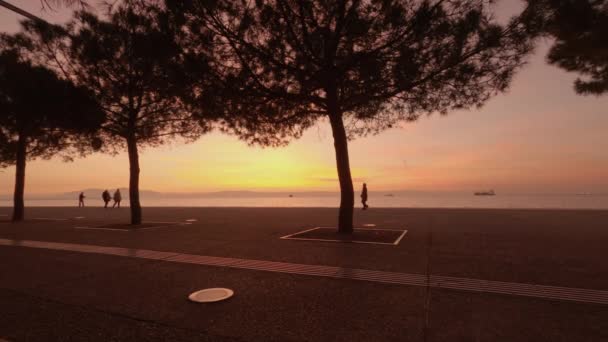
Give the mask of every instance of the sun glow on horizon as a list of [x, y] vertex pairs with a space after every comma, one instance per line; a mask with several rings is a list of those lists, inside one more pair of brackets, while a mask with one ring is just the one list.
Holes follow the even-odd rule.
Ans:
[[[264, 149], [251, 147], [245, 147], [245, 152], [239, 143], [223, 141], [221, 151], [214, 152], [207, 150], [205, 159], [189, 161], [185, 159], [181, 160], [182, 167], [173, 167], [173, 173], [175, 177], [185, 180], [191, 187], [199, 189], [212, 187], [214, 188], [230, 190], [279, 189], [300, 189], [323, 188], [326, 179], [336, 178], [334, 165], [322, 165], [303, 162], [301, 152], [296, 148]], [[199, 148], [203, 149], [206, 144], [199, 144]]]
[[[571, 86], [576, 76], [546, 64], [547, 45], [540, 44], [527, 66], [516, 75], [508, 92], [494, 97], [480, 110], [456, 111], [444, 117], [437, 115], [423, 118], [417, 122], [349, 142], [349, 152], [355, 191], [359, 191], [362, 182], [367, 182], [371, 191], [415, 190], [420, 191], [474, 191], [493, 188], [498, 192], [608, 192], [608, 142], [606, 138], [608, 97], [583, 97], [575, 94]], [[185, 145], [177, 143], [157, 148], [143, 148], [141, 156], [141, 189], [165, 192], [203, 192], [228, 190], [339, 191], [332, 135], [327, 123], [320, 123], [317, 128], [312, 128], [300, 139], [283, 148], [250, 147], [236, 138], [216, 133], [205, 136], [195, 143]], [[91, 188], [114, 188], [128, 186], [128, 159], [124, 152], [116, 156], [97, 154], [65, 164], [58, 158], [28, 163], [26, 174], [26, 194], [58, 193]], [[0, 171], [0, 195], [10, 196], [14, 185], [14, 166]], [[70, 17], [65, 13], [41, 13], [34, 2], [27, 4], [23, 7], [53, 22], [61, 22]], [[2, 31], [14, 32], [18, 29], [17, 16], [6, 11], [0, 13]]]

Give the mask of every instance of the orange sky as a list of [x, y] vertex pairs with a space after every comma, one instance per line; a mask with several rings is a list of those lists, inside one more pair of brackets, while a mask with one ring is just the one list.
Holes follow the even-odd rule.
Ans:
[[[351, 166], [356, 188], [365, 180], [375, 190], [472, 191], [491, 188], [501, 192], [599, 192], [608, 193], [608, 97], [584, 97], [576, 95], [572, 88], [573, 75], [545, 64], [546, 42], [538, 48], [527, 67], [517, 75], [508, 93], [495, 97], [480, 110], [451, 112], [448, 116], [433, 115], [374, 136], [358, 139], [350, 143]], [[286, 148], [270, 149], [249, 146], [233, 137], [212, 133], [189, 145], [176, 144], [143, 151], [141, 158], [141, 189], [178, 192], [230, 190], [338, 190], [331, 132], [326, 123], [321, 123]], [[125, 154], [116, 156], [94, 155], [68, 164], [58, 160], [30, 162], [27, 170], [26, 193], [49, 193], [73, 191], [86, 188], [113, 188], [128, 185], [128, 161]], [[17, 1], [11, 1], [54, 23], [65, 20], [65, 12], [41, 12], [39, 0]], [[0, 31], [13, 32], [17, 29], [18, 16], [0, 8]], [[0, 195], [10, 194], [13, 186], [14, 167], [0, 171]]]

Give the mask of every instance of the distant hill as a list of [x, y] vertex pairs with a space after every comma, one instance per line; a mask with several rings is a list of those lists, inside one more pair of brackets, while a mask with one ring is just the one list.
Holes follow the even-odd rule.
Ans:
[[[247, 191], [228, 191], [206, 192], [162, 192], [147, 190], [140, 190], [140, 196], [142, 199], [151, 198], [242, 198], [266, 197], [270, 198], [281, 197], [288, 197], [291, 195], [294, 197], [333, 197], [340, 196], [338, 192], [317, 191], [303, 192], [289, 192], [285, 191], [269, 192]], [[26, 194], [26, 198], [32, 200], [57, 200], [74, 199], [78, 198], [80, 192], [84, 192], [85, 196], [90, 199], [100, 198], [102, 193], [106, 189], [96, 188], [87, 188], [89, 189], [78, 190], [55, 194]], [[128, 200], [129, 196], [128, 188], [120, 188], [123, 198]], [[12, 194], [8, 194], [0, 195], [0, 200], [8, 200], [12, 199]], [[112, 195], [116, 189], [108, 189]]]
[[[101, 198], [101, 194], [106, 189], [89, 188], [91, 189], [87, 189], [67, 192], [63, 193], [53, 194], [28, 194], [27, 190], [25, 195], [26, 199], [35, 200], [54, 200], [77, 199], [80, 193], [80, 192], [84, 192], [85, 196], [90, 199], [93, 198]], [[140, 190], [140, 196], [143, 197], [154, 198], [163, 197], [162, 193], [154, 191]], [[128, 188], [120, 188], [123, 199], [129, 199], [129, 193]], [[12, 200], [12, 194], [6, 194], [4, 195], [0, 195], [0, 200]], [[107, 189], [112, 195], [116, 189]]]
[[168, 198], [220, 198], [235, 197], [239, 198], [264, 197], [287, 197], [291, 195], [299, 197], [334, 197], [339, 194], [335, 192], [313, 191], [309, 192], [290, 192], [284, 191], [270, 192], [248, 191], [219, 191], [215, 192], [200, 192], [178, 193], [163, 193], [161, 197]]
[[[47, 199], [70, 199], [79, 197], [80, 192], [84, 192], [85, 196], [89, 198], [96, 197], [101, 198], [101, 195], [105, 189], [101, 189], [91, 188], [92, 189], [87, 189], [76, 191], [67, 192], [62, 194], [52, 195], [47, 195]], [[162, 197], [162, 193], [154, 191], [146, 190], [140, 190], [140, 197], [149, 197], [151, 198]], [[129, 197], [129, 192], [128, 188], [119, 188], [123, 198], [128, 199]], [[111, 196], [117, 190], [114, 188], [110, 189], [106, 189], [110, 192]]]
[[[185, 198], [258, 198], [262, 197], [266, 198], [295, 197], [339, 197], [339, 192], [325, 191], [235, 191], [197, 192], [161, 192], [149, 190], [140, 190], [140, 196], [142, 199]], [[87, 188], [89, 189], [78, 190], [55, 194], [28, 194], [26, 191], [26, 199], [35, 200], [54, 200], [77, 199], [80, 192], [84, 192], [86, 197], [90, 199], [100, 198], [104, 189], [98, 188]], [[389, 196], [393, 197], [406, 196], [415, 194], [422, 195], [447, 194], [444, 192], [402, 191], [369, 191], [372, 196]], [[120, 187], [123, 199], [128, 200], [129, 196], [128, 188]], [[12, 200], [12, 194], [11, 192], [0, 195], [0, 200]], [[357, 199], [359, 193], [357, 189], [355, 192], [355, 199]], [[112, 195], [116, 188], [108, 189]]]
[[[235, 197], [240, 198], [263, 197], [287, 197], [290, 195], [304, 197], [332, 197], [337, 195], [337, 192], [324, 192], [320, 191], [314, 192], [268, 192], [246, 191], [228, 191], [206, 192], [160, 192], [148, 190], [141, 190], [139, 195], [143, 198], [220, 198]], [[88, 197], [98, 193], [100, 197], [104, 189], [86, 189], [79, 191], [73, 191], [57, 195], [53, 197], [62, 199], [69, 198], [77, 198], [81, 191]], [[124, 197], [128, 198], [128, 188], [119, 188], [123, 196]], [[112, 194], [116, 189], [108, 189]]]

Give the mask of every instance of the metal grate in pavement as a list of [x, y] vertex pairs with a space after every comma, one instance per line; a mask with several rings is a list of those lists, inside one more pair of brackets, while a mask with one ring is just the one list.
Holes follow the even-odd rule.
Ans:
[[225, 267], [293, 274], [325, 277], [393, 284], [415, 286], [428, 286], [438, 288], [485, 293], [489, 293], [557, 300], [602, 304], [608, 305], [608, 291], [588, 289], [495, 281], [434, 275], [428, 276], [421, 274], [417, 274], [346, 268], [331, 266], [302, 264], [210, 256], [127, 248], [25, 240], [0, 239], [0, 246], [10, 246], [68, 251], [130, 257], [200, 265]]

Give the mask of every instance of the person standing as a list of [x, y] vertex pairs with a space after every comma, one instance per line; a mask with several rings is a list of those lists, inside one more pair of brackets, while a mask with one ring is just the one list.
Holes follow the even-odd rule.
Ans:
[[81, 192], [79, 196], [79, 207], [83, 207], [85, 206], [84, 201], [85, 196], [83, 192]]
[[117, 206], [120, 208], [120, 203], [122, 199], [122, 197], [119, 189], [118, 188], [115, 192], [113, 197], [114, 201], [113, 208]]
[[363, 206], [362, 210], [366, 210], [369, 206], [367, 204], [368, 196], [368, 192], [366, 182], [365, 184], [364, 182], [363, 187], [361, 194], [361, 199]]
[[104, 202], [105, 203], [104, 208], [107, 208], [109, 203], [111, 200], [111, 196], [108, 190], [106, 189], [102, 194], [102, 198]]

